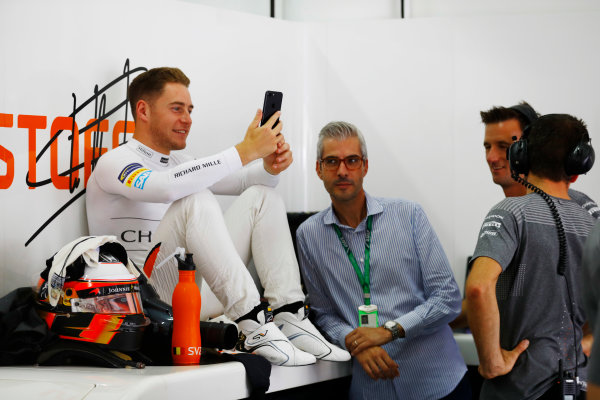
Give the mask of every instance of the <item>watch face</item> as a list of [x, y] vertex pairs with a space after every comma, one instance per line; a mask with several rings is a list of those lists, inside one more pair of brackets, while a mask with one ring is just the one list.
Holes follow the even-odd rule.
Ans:
[[389, 329], [393, 329], [395, 326], [396, 325], [395, 322], [391, 321], [388, 321], [385, 323], [385, 327]]

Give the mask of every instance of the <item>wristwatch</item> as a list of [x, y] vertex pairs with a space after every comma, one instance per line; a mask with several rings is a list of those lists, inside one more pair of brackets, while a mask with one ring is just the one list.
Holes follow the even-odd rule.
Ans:
[[401, 332], [400, 326], [396, 321], [392, 320], [390, 320], [385, 323], [383, 327], [392, 333], [392, 340], [394, 340], [400, 338]]

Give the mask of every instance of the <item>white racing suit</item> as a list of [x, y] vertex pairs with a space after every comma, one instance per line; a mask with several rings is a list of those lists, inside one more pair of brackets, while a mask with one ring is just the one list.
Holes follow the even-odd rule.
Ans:
[[[283, 201], [272, 188], [278, 183], [278, 177], [267, 173], [259, 162], [243, 169], [237, 150], [233, 147], [215, 155], [195, 160], [178, 152], [167, 155], [161, 154], [133, 139], [127, 143], [104, 154], [99, 160], [87, 184], [86, 204], [90, 235], [115, 235], [126, 249], [130, 258], [141, 268], [148, 252], [157, 243], [162, 242], [156, 266], [179, 246], [194, 254], [197, 271], [197, 284], [204, 278], [223, 306], [227, 316], [234, 320], [249, 312], [260, 303], [259, 293], [245, 265], [253, 258], [266, 297], [273, 308], [304, 300], [298, 267], [288, 226]], [[151, 278], [162, 299], [169, 303], [177, 278], [177, 262], [173, 259], [158, 270], [153, 272]], [[239, 195], [224, 216], [214, 194]]]

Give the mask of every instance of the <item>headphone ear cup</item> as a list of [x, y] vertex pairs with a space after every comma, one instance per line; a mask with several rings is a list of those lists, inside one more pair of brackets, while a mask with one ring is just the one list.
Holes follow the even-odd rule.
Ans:
[[511, 145], [507, 150], [507, 158], [509, 162], [511, 170], [512, 171], [517, 174], [527, 174], [529, 171], [529, 166], [527, 150], [527, 141], [522, 138], [522, 139], [511, 144]]
[[581, 142], [569, 153], [565, 161], [565, 172], [568, 176], [584, 174], [588, 172], [593, 166], [595, 159], [595, 152], [590, 143]]

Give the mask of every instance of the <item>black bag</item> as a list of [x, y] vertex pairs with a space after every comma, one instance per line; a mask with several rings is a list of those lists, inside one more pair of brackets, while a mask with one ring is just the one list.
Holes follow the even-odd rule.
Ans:
[[0, 299], [0, 365], [34, 365], [42, 350], [59, 339], [54, 333], [49, 331], [46, 324], [35, 311], [34, 303], [35, 294], [32, 287], [23, 287], [14, 290]]

